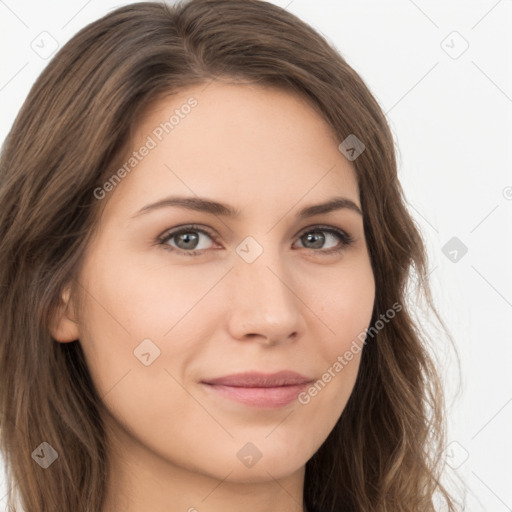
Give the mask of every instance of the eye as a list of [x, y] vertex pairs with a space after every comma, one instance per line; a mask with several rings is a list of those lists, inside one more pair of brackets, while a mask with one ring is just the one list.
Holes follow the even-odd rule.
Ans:
[[[183, 226], [181, 229], [165, 233], [158, 239], [160, 244], [165, 249], [189, 256], [195, 256], [200, 254], [205, 247], [198, 247], [200, 240], [200, 234], [214, 240], [214, 235], [205, 229], [195, 225]], [[167, 243], [176, 238], [175, 242], [179, 247], [173, 247]]]
[[[167, 250], [188, 256], [196, 256], [200, 255], [208, 248], [208, 244], [201, 246], [201, 234], [217, 243], [217, 241], [214, 234], [208, 229], [194, 225], [188, 225], [180, 228], [169, 231], [160, 236], [157, 243]], [[317, 253], [326, 255], [340, 252], [353, 242], [352, 237], [345, 232], [332, 226], [324, 226], [318, 225], [309, 227], [299, 235], [299, 241], [302, 243], [302, 247]], [[332, 247], [326, 249], [322, 249], [325, 243], [333, 240], [339, 242]], [[311, 245], [310, 247], [303, 244]]]
[[338, 245], [333, 247], [318, 251], [315, 251], [321, 254], [329, 254], [338, 253], [354, 242], [351, 236], [345, 232], [332, 226], [319, 226], [308, 227], [299, 237], [299, 241], [303, 244], [309, 244], [304, 248], [314, 250], [319, 249], [329, 240], [338, 240]]

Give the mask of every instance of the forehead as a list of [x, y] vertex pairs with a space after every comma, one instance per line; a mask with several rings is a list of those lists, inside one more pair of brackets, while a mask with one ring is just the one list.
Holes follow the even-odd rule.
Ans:
[[306, 100], [297, 94], [279, 89], [246, 84], [209, 83], [198, 86], [161, 98], [149, 107], [133, 130], [132, 143], [124, 164], [131, 160], [128, 173], [116, 188], [112, 203], [122, 200], [126, 207], [146, 201], [157, 200], [167, 193], [195, 195], [225, 200], [231, 199], [241, 211], [253, 204], [256, 197], [260, 199], [260, 208], [297, 203], [303, 196], [307, 202], [325, 199], [336, 193], [343, 194], [358, 203], [358, 187], [353, 167], [338, 149], [339, 142], [332, 129]]

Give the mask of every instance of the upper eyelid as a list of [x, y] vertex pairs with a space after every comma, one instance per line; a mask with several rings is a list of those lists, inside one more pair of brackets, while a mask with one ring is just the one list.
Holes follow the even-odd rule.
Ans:
[[212, 239], [216, 240], [216, 236], [211, 229], [202, 226], [191, 224], [184, 224], [184, 225], [171, 228], [163, 232], [162, 235], [158, 236], [158, 240], [164, 240], [171, 237], [176, 235], [182, 232], [186, 232], [187, 230], [194, 231], [198, 231], [206, 234], [212, 238]]

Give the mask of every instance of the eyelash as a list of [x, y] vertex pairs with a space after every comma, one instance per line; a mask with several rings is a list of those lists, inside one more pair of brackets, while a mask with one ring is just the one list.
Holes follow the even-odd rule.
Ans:
[[[200, 256], [205, 250], [195, 250], [185, 251], [171, 246], [165, 243], [174, 237], [183, 233], [193, 232], [197, 232], [208, 235], [215, 243], [218, 243], [214, 234], [209, 230], [194, 224], [181, 227], [175, 231], [167, 232], [157, 238], [157, 245], [161, 245], [164, 250], [168, 250], [180, 254], [188, 256]], [[339, 238], [342, 242], [341, 247], [335, 249], [323, 250], [319, 250], [304, 248], [307, 250], [319, 253], [321, 255], [328, 255], [337, 254], [352, 244], [354, 240], [350, 235], [345, 232], [331, 226], [318, 225], [308, 227], [299, 234], [298, 238], [312, 232], [326, 232]]]

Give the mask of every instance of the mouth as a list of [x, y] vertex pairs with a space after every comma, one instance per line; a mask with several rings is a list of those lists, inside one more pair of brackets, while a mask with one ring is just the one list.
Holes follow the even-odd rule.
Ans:
[[250, 372], [235, 374], [207, 380], [201, 382], [207, 391], [221, 397], [241, 403], [248, 406], [271, 409], [283, 407], [294, 401], [301, 392], [312, 380], [295, 372], [286, 370], [271, 374], [256, 372]]

